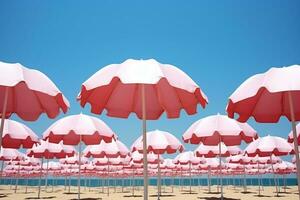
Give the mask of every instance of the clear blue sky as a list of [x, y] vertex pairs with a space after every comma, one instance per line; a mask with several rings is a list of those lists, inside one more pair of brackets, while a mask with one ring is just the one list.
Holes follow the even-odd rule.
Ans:
[[[7, 62], [19, 62], [26, 66], [40, 70], [51, 78], [70, 101], [71, 108], [68, 114], [89, 113], [89, 107], [82, 109], [76, 101], [76, 97], [83, 82], [102, 67], [109, 64], [122, 62], [128, 58], [143, 59], [154, 58], [163, 63], [169, 63], [179, 67], [193, 78], [197, 82], [207, 95], [210, 102], [205, 110], [199, 108], [197, 115], [187, 116], [184, 112], [179, 119], [167, 120], [164, 115], [159, 121], [148, 121], [148, 130], [159, 129], [171, 132], [180, 138], [183, 132], [195, 121], [203, 117], [218, 113], [225, 113], [225, 108], [229, 95], [249, 76], [263, 72], [273, 66], [300, 64], [300, 11], [300, 1], [265, 0], [237, 1], [230, 0], [222, 1], [202, 1], [198, 0], [186, 1], [176, 1], [172, 0], [160, 1], [142, 1], [138, 0], [126, 1], [103, 0], [99, 1], [63, 1], [59, 0], [43, 1], [2, 1], [0, 3], [0, 60]], [[127, 119], [110, 118], [102, 115], [97, 117], [101, 117], [119, 136], [122, 141], [129, 146], [141, 134], [141, 123], [134, 115]], [[257, 124], [252, 119], [248, 122], [263, 136], [269, 134], [286, 137], [290, 129], [290, 124], [283, 118], [278, 124]], [[35, 122], [24, 122], [39, 135], [51, 124], [56, 120], [66, 115], [62, 114], [54, 120], [49, 120], [44, 116]], [[188, 149], [197, 147], [189, 145]], [[15, 115], [13, 119], [20, 121]]]

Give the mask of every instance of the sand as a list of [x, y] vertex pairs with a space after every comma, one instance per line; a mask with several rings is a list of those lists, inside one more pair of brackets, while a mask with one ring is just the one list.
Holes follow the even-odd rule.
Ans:
[[[298, 199], [297, 188], [296, 186], [291, 186], [286, 189], [286, 194], [281, 187], [281, 192], [279, 197], [276, 197], [275, 188], [273, 187], [264, 187], [261, 193], [264, 196], [258, 197], [258, 186], [248, 186], [248, 194], [242, 194], [243, 189], [241, 187], [225, 186], [224, 189], [224, 195], [225, 199], [230, 200], [242, 199], [245, 200], [281, 199], [283, 200], [287, 199], [289, 200]], [[192, 187], [193, 194], [189, 194], [189, 187], [182, 188], [178, 186], [174, 187], [174, 191], [172, 194], [172, 188], [162, 186], [162, 195], [161, 199], [172, 200], [204, 199], [211, 200], [217, 199], [221, 196], [217, 192], [217, 186], [212, 187], [212, 192], [215, 193], [208, 194], [207, 187]], [[87, 199], [94, 200], [98, 199], [117, 200], [125, 199], [128, 200], [138, 200], [142, 199], [142, 187], [136, 188], [135, 193], [136, 197], [132, 197], [132, 191], [130, 187], [124, 188], [123, 194], [121, 187], [116, 188], [111, 187], [109, 197], [107, 194], [107, 187], [102, 193], [102, 188], [86, 188], [82, 187], [81, 199]], [[26, 195], [24, 186], [18, 186], [18, 190], [14, 194], [14, 186], [10, 187], [11, 186], [0, 185], [0, 199], [22, 200], [23, 199], [37, 199], [37, 187], [27, 187], [27, 193]], [[71, 187], [70, 194], [66, 194], [68, 189], [64, 190], [64, 186], [58, 186], [54, 187], [54, 191], [52, 193], [52, 187], [49, 186], [46, 193], [43, 186], [41, 194], [41, 199], [54, 199], [52, 200], [61, 199], [66, 200], [77, 199], [77, 187]], [[156, 187], [151, 186], [149, 194], [151, 200], [157, 199], [156, 194]]]

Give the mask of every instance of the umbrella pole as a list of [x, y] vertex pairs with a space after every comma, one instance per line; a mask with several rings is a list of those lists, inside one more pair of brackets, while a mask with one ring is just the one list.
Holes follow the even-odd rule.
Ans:
[[296, 159], [297, 177], [299, 198], [300, 200], [300, 162], [299, 153], [297, 136], [296, 125], [295, 115], [294, 110], [294, 106], [291, 92], [288, 92], [289, 101], [289, 105], [291, 117], [291, 121], [293, 134], [293, 139], [295, 155]]
[[161, 190], [161, 178], [160, 163], [160, 154], [158, 154], [158, 185], [157, 183], [158, 189], [157, 196], [158, 198], [156, 199], [160, 200]]
[[219, 173], [220, 178], [221, 192], [221, 200], [225, 199], [223, 197], [223, 188], [222, 173], [221, 158], [221, 136], [219, 139], [219, 160], [220, 174]]
[[42, 171], [43, 162], [44, 158], [42, 157], [41, 165], [40, 170], [39, 184], [38, 191], [38, 199], [40, 199], [41, 183]]
[[148, 170], [147, 153], [147, 146], [146, 129], [146, 106], [145, 89], [145, 85], [143, 84], [141, 84], [141, 88], [142, 112], [142, 118], [143, 138], [143, 164], [144, 186], [144, 200], [148, 200]]
[[275, 186], [277, 197], [279, 196], [278, 189], [277, 181], [276, 176], [273, 165], [272, 156], [271, 154], [270, 157], [271, 165], [273, 176], [273, 178]]
[[8, 95], [8, 87], [6, 87], [5, 90], [4, 99], [2, 111], [1, 121], [0, 128], [0, 150], [1, 152], [2, 144], [2, 137], [4, 129], [4, 125], [6, 112], [7, 107]]
[[132, 183], [132, 195], [134, 198], [134, 170], [132, 170], [133, 174]]
[[81, 183], [80, 185], [81, 175], [81, 142], [82, 138], [80, 137], [82, 137], [80, 133], [79, 138], [80, 138], [79, 143], [79, 153], [78, 158], [79, 162], [78, 164], [79, 168], [78, 183], [78, 200], [80, 200], [80, 187]]
[[192, 192], [192, 181], [191, 168], [191, 162], [189, 162], [189, 172], [190, 184], [189, 191], [191, 195]]
[[[68, 193], [70, 193], [71, 179], [71, 172], [68, 179]], [[71, 170], [70, 169], [70, 171], [71, 171]]]
[[[4, 160], [2, 160], [1, 167], [1, 174], [0, 175], [2, 180], [3, 176], [3, 172], [4, 164]], [[1, 152], [1, 148], [0, 150]]]
[[107, 196], [109, 196], [109, 191], [110, 193], [109, 189], [110, 185], [109, 180], [109, 173], [110, 169], [109, 166], [110, 168], [109, 157], [108, 160], [108, 167], [107, 178], [108, 176], [107, 181]]
[[20, 170], [20, 168], [21, 164], [19, 163], [17, 175], [16, 180], [14, 193], [16, 193], [19, 180]]
[[243, 164], [244, 170], [243, 178], [244, 180], [243, 179], [244, 185], [244, 193], [248, 192], [247, 191], [246, 177], [246, 169], [245, 164]]
[[46, 180], [45, 187], [45, 192], [47, 192], [48, 180], [48, 167], [49, 159], [46, 158], [47, 163], [46, 172], [46, 176], [45, 180], [46, 178], [45, 182]]
[[28, 182], [29, 177], [29, 173], [28, 171], [28, 176], [26, 177], [26, 181], [25, 194], [27, 194]]
[[65, 176], [64, 186], [64, 190], [66, 190], [67, 184], [67, 176]]
[[211, 193], [211, 169], [209, 165], [208, 170], [208, 185], [209, 193]]
[[258, 172], [258, 182], [259, 192], [259, 196], [261, 196], [260, 183], [260, 176], [259, 172], [260, 174], [259, 169], [259, 162], [257, 162]]

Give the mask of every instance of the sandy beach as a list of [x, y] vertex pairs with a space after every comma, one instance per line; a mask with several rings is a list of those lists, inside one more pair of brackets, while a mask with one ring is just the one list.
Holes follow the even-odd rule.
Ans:
[[[254, 186], [249, 186], [247, 195], [242, 193], [242, 187], [225, 186], [224, 189], [224, 195], [225, 199], [231, 200], [240, 199], [246, 200], [271, 199], [287, 199], [291, 200], [294, 199], [298, 199], [296, 186], [291, 186], [286, 189], [286, 193], [284, 193], [281, 187], [281, 192], [279, 197], [276, 197], [275, 191], [275, 187], [264, 187], [262, 193], [261, 191], [262, 196], [258, 196], [258, 188]], [[115, 188], [111, 187], [109, 197], [107, 194], [107, 188], [105, 188], [103, 193], [101, 188], [93, 187], [95, 188], [84, 188], [83, 186], [82, 190], [81, 199], [88, 199], [92, 200], [101, 199], [106, 199], [117, 200], [124, 199], [129, 200], [138, 199], [142, 199], [142, 187], [136, 188], [135, 191], [135, 197], [132, 197], [132, 190], [128, 187], [124, 188], [124, 192], [122, 193], [122, 187]], [[214, 186], [211, 194], [209, 194], [206, 187], [193, 187], [193, 193], [189, 195], [189, 189], [187, 186], [186, 188], [174, 187], [174, 192], [172, 193], [171, 187], [162, 187], [162, 194], [161, 199], [183, 200], [192, 199], [203, 199], [212, 200], [217, 199], [221, 196], [217, 192], [217, 188]], [[17, 193], [14, 193], [14, 187], [0, 185], [0, 198], [4, 200], [7, 199], [13, 200], [30, 199], [37, 199], [37, 187], [27, 187], [27, 195], [25, 192], [25, 187], [22, 186], [18, 187]], [[55, 187], [52, 193], [52, 186], [48, 187], [47, 192], [43, 190], [41, 193], [41, 199], [51, 199], [56, 200], [62, 199], [66, 200], [77, 199], [77, 187], [72, 187], [69, 194], [66, 192], [69, 190], [64, 190], [64, 186]], [[157, 199], [156, 194], [156, 187], [151, 186], [149, 194], [151, 200]]]

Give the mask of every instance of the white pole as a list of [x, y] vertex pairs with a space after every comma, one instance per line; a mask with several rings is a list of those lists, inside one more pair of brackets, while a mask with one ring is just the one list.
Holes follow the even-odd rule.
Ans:
[[141, 88], [142, 106], [142, 114], [143, 122], [142, 120], [143, 134], [143, 165], [144, 171], [143, 169], [144, 181], [144, 200], [148, 200], [148, 170], [147, 153], [147, 144], [146, 127], [146, 104], [145, 89], [145, 85], [143, 84], [141, 84]]
[[79, 164], [78, 162], [79, 169], [78, 184], [78, 200], [80, 200], [80, 187], [81, 173], [81, 133], [79, 136], [80, 140], [79, 141], [79, 153], [78, 158], [79, 156], [78, 160], [79, 158]]
[[44, 158], [42, 157], [41, 165], [40, 170], [39, 184], [38, 191], [38, 199], [40, 199], [41, 183], [42, 171], [43, 162]]
[[289, 105], [291, 117], [291, 121], [293, 134], [293, 141], [295, 154], [296, 160], [297, 175], [298, 189], [298, 197], [300, 200], [300, 162], [299, 153], [297, 135], [296, 124], [294, 108], [293, 100], [291, 92], [288, 92], [289, 101]]

